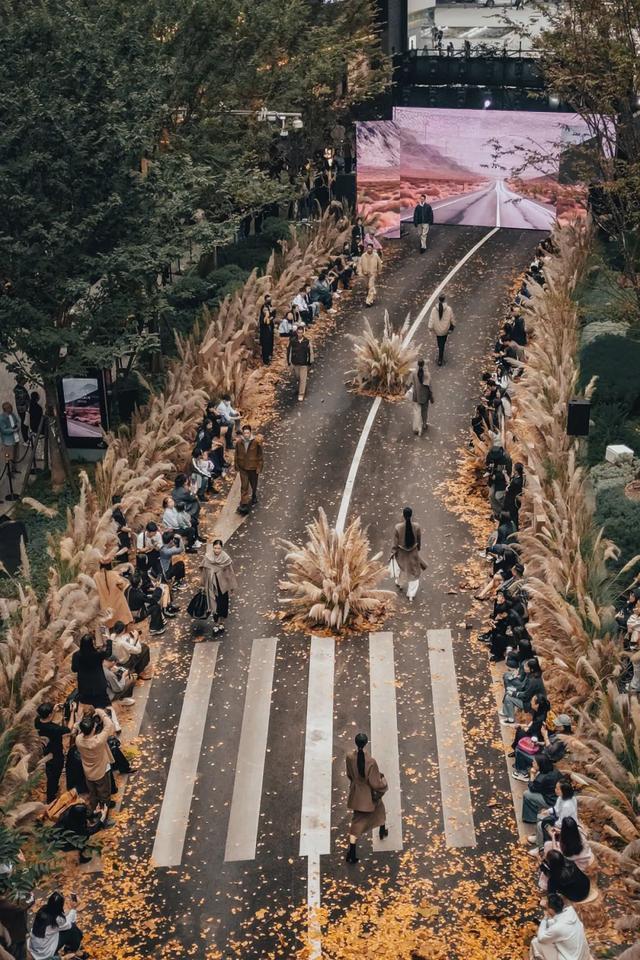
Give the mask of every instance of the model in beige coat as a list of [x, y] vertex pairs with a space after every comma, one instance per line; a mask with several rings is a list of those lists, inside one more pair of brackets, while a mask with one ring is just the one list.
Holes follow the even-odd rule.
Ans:
[[438, 349], [438, 366], [442, 365], [444, 361], [444, 352], [448, 334], [455, 328], [455, 319], [453, 311], [447, 303], [444, 295], [440, 295], [438, 302], [433, 308], [431, 312], [428, 324], [428, 328], [436, 337]]
[[359, 259], [357, 269], [358, 275], [368, 278], [368, 285], [367, 296], [365, 302], [367, 306], [371, 306], [375, 301], [377, 295], [376, 280], [382, 269], [382, 260], [371, 244], [367, 244], [366, 250]]
[[382, 797], [389, 787], [383, 773], [379, 771], [377, 763], [374, 758], [364, 753], [364, 748], [368, 742], [367, 734], [360, 733], [355, 737], [356, 749], [346, 756], [346, 771], [350, 784], [347, 806], [353, 812], [349, 833], [349, 845], [346, 857], [348, 863], [357, 863], [356, 848], [357, 840], [362, 834], [378, 827], [380, 839], [384, 839], [389, 834], [386, 825], [386, 813]]
[[103, 612], [110, 611], [110, 615], [105, 622], [108, 627], [112, 627], [117, 621], [121, 621], [125, 626], [133, 622], [134, 618], [126, 599], [125, 592], [130, 585], [128, 580], [112, 569], [110, 564], [101, 564], [100, 570], [93, 577], [99, 597], [100, 607]]
[[406, 589], [408, 599], [412, 601], [417, 592], [421, 573], [427, 566], [420, 556], [421, 542], [421, 530], [418, 524], [412, 522], [412, 511], [411, 507], [404, 507], [403, 512], [403, 521], [396, 525], [394, 529], [394, 544], [391, 554], [390, 565], [395, 584], [400, 589]]

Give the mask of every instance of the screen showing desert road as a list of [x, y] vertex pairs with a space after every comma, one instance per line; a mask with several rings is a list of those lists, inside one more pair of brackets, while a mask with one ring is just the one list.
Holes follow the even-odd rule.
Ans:
[[[397, 222], [411, 220], [414, 207], [423, 193], [434, 210], [434, 223], [548, 230], [556, 218], [563, 220], [584, 208], [585, 189], [574, 174], [580, 165], [580, 144], [585, 144], [590, 135], [582, 119], [572, 113], [408, 108], [395, 108], [393, 122], [364, 124], [358, 124], [358, 150], [363, 145], [365, 164], [359, 152], [358, 195], [361, 211], [379, 217], [379, 232], [397, 236]], [[399, 209], [394, 207], [394, 197], [399, 196]]]

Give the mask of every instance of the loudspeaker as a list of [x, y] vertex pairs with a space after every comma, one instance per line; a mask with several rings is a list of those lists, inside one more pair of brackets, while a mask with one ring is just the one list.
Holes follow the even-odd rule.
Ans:
[[589, 435], [589, 426], [591, 406], [590, 400], [579, 398], [572, 398], [568, 403], [567, 432], [568, 436], [585, 437]]
[[9, 573], [13, 576], [18, 570], [21, 562], [20, 551], [20, 539], [24, 539], [26, 545], [28, 538], [26, 527], [22, 521], [12, 521], [6, 514], [0, 517], [0, 560], [4, 565]]

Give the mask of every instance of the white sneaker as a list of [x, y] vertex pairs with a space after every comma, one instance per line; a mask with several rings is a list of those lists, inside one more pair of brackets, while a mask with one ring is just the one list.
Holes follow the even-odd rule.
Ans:
[[538, 847], [536, 846], [528, 850], [528, 855], [532, 857], [538, 857], [540, 852]]
[[303, 401], [304, 399], [305, 398], [301, 395], [298, 396], [298, 401]]
[[537, 838], [536, 835], [527, 835], [526, 839], [528, 843], [529, 843], [533, 844], [537, 842]]
[[501, 724], [506, 725], [513, 725], [515, 721], [512, 719], [506, 717], [502, 717], [504, 718], [501, 718]]
[[193, 543], [193, 547], [197, 549], [203, 546], [203, 543], [199, 540], [196, 539]]
[[135, 704], [135, 699], [131, 697], [125, 697], [127, 698], [123, 698], [119, 701], [121, 705], [127, 706], [131, 706]]

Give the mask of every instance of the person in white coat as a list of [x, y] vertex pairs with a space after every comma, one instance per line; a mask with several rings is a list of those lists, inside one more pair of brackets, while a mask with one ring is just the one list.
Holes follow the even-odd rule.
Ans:
[[447, 303], [444, 295], [440, 295], [437, 303], [433, 308], [431, 312], [428, 324], [428, 329], [435, 334], [438, 348], [438, 358], [437, 362], [438, 366], [442, 366], [444, 361], [444, 352], [448, 334], [455, 328], [455, 320], [453, 311]]
[[592, 960], [583, 925], [572, 905], [567, 905], [559, 894], [548, 894], [546, 913], [540, 924], [538, 931], [530, 946], [530, 960]]

